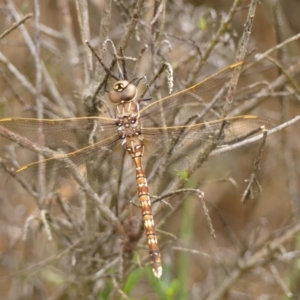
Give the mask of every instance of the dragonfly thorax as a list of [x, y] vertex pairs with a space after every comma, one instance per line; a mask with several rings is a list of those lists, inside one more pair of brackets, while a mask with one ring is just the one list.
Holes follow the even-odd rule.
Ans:
[[118, 104], [116, 108], [116, 124], [118, 127], [118, 132], [119, 136], [123, 139], [127, 137], [137, 136], [141, 134], [141, 128], [139, 120], [139, 107], [138, 103], [134, 100]]
[[120, 80], [115, 83], [113, 87], [110, 91], [109, 94], [109, 98], [112, 103], [122, 103], [133, 100], [137, 95], [137, 89], [135, 85], [128, 82], [129, 81], [124, 80]]
[[139, 136], [141, 133], [141, 128], [139, 122], [137, 118], [132, 116], [125, 116], [117, 119], [118, 133], [121, 139], [122, 138], [123, 139], [127, 137]]

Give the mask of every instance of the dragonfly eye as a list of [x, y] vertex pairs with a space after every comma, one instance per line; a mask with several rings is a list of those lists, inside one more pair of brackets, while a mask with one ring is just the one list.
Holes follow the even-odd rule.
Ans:
[[110, 91], [109, 96], [111, 102], [114, 103], [120, 103], [124, 101], [129, 101], [133, 100], [136, 96], [137, 94], [137, 90], [136, 86], [132, 84], [125, 80], [123, 80], [115, 83], [112, 90]]

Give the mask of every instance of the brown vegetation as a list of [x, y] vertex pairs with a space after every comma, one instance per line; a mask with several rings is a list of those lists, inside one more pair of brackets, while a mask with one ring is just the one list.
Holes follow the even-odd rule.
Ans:
[[[146, 145], [145, 163], [164, 271], [161, 282], [156, 280], [151, 272], [145, 235], [141, 231], [141, 215], [137, 197], [134, 169], [119, 180], [114, 177], [122, 167], [127, 168], [131, 162], [116, 155], [106, 161], [91, 155], [89, 160], [99, 164], [99, 169], [90, 174], [88, 163], [79, 164], [75, 175], [68, 172], [68, 162], [60, 162], [63, 181], [58, 189], [51, 189], [52, 182], [35, 177], [35, 173], [26, 173], [29, 184], [20, 185], [11, 171], [45, 156], [59, 155], [65, 137], [58, 132], [50, 132], [45, 140], [50, 149], [41, 147], [36, 132], [26, 131], [25, 124], [8, 132], [0, 121], [1, 163], [0, 202], [0, 299], [283, 299], [287, 297], [299, 298], [299, 246], [297, 242], [300, 229], [298, 134], [300, 54], [299, 16], [300, 4], [298, 0], [259, 2], [254, 0], [210, 1], [144, 1], [140, 0], [120, 1], [49, 0], [37, 1], [4, 0], [0, 7], [0, 85], [1, 91], [0, 118], [22, 117], [55, 119], [94, 116], [108, 116], [114, 107], [108, 103], [105, 88], [109, 89], [115, 80], [110, 78], [106, 87], [106, 72], [86, 43], [87, 39], [109, 69], [118, 57], [119, 71], [115, 64], [111, 71], [118, 76], [125, 70], [129, 79], [146, 76], [150, 89], [141, 80], [138, 93], [156, 100], [168, 95], [170, 83], [174, 85], [173, 93], [188, 88], [217, 71], [237, 61], [245, 61], [243, 69], [235, 68], [229, 91], [218, 106], [208, 112], [204, 119], [243, 115], [256, 115], [269, 131], [253, 145], [247, 140], [244, 146], [220, 155], [221, 148], [210, 148], [203, 142], [188, 144], [193, 161], [187, 170], [186, 163], [174, 173], [156, 156], [151, 156], [157, 149], [156, 143]], [[74, 130], [69, 152], [81, 148], [85, 138]], [[208, 155], [212, 149], [210, 161], [201, 167], [203, 156], [196, 162], [195, 157], [202, 151]], [[183, 117], [184, 100], [174, 116], [174, 125]], [[242, 134], [250, 130], [242, 127], [254, 123], [249, 121], [236, 128]], [[62, 142], [53, 148], [48, 140]], [[46, 197], [42, 198], [39, 193], [44, 189]], [[169, 78], [173, 70], [174, 82]], [[157, 164], [164, 166], [157, 170]], [[253, 180], [249, 187], [247, 180]]]

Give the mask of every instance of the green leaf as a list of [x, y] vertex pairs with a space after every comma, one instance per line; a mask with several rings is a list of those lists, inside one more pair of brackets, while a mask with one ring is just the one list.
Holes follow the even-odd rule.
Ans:
[[21, 7], [21, 11], [23, 15], [24, 13], [24, 15], [28, 13], [30, 5], [29, 2], [24, 2]]
[[42, 273], [44, 278], [49, 282], [53, 283], [54, 284], [59, 285], [66, 281], [66, 280], [62, 275], [57, 272], [52, 271], [51, 269], [45, 268]]
[[203, 30], [207, 28], [207, 23], [205, 18], [203, 17], [202, 16], [199, 20], [198, 26], [200, 30]]
[[136, 287], [136, 286], [141, 279], [143, 274], [143, 270], [141, 269], [137, 269], [131, 273], [128, 278], [125, 284], [124, 288], [124, 292], [128, 295], [130, 295], [131, 292], [134, 287]]
[[186, 181], [190, 180], [189, 179], [189, 174], [188, 170], [182, 171], [181, 171], [177, 169], [175, 169], [177, 176], [178, 176]]
[[108, 300], [110, 296], [112, 289], [111, 283], [107, 285], [100, 291], [100, 292], [98, 296], [99, 296], [99, 299], [104, 300]]

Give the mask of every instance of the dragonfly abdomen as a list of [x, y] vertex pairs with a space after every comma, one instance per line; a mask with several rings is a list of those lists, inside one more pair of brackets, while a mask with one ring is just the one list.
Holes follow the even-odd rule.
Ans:
[[138, 196], [142, 211], [142, 215], [147, 238], [152, 270], [154, 274], [157, 278], [160, 278], [162, 274], [162, 266], [161, 257], [158, 244], [157, 237], [155, 231], [154, 221], [152, 213], [150, 197], [149, 196], [149, 191], [147, 181], [142, 166], [142, 157], [144, 148], [143, 141], [141, 136], [137, 137], [128, 137], [126, 140], [126, 147], [127, 151], [133, 159], [135, 164], [136, 170], [136, 182], [137, 184]]
[[142, 215], [148, 243], [149, 252], [151, 261], [152, 268], [154, 275], [158, 278], [160, 278], [162, 274], [162, 266], [161, 257], [158, 244], [157, 237], [155, 231], [154, 221], [152, 213], [151, 204], [147, 182], [144, 172], [139, 162], [142, 160], [138, 159], [134, 159], [136, 166], [136, 179], [138, 192], [138, 196], [140, 203], [142, 211]]

